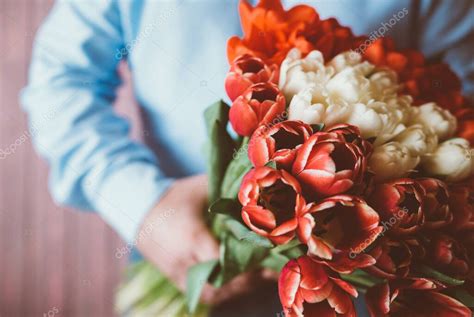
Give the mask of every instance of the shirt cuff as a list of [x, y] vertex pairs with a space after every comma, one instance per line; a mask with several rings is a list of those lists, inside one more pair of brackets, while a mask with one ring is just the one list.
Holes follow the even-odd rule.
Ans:
[[145, 162], [134, 162], [125, 165], [108, 176], [96, 193], [95, 208], [105, 221], [129, 244], [135, 244], [138, 231], [146, 215], [168, 189], [174, 180], [171, 178], [165, 178], [154, 164]]

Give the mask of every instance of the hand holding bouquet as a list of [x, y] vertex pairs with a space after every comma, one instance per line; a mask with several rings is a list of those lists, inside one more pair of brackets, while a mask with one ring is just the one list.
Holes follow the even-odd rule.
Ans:
[[[474, 111], [460, 93], [461, 86], [458, 77], [444, 64], [428, 64], [418, 51], [397, 51], [389, 38], [376, 39], [355, 35], [333, 19], [322, 20], [312, 7], [301, 5], [285, 11], [278, 1], [263, 0], [254, 8], [244, 1], [239, 4], [244, 38], [232, 37], [228, 43], [229, 72], [224, 83], [232, 106], [219, 102], [209, 107], [205, 114], [209, 136], [209, 224], [220, 243], [220, 258], [194, 266], [188, 276], [188, 302], [191, 310], [195, 309], [204, 280], [218, 287], [244, 272], [266, 268], [279, 272], [279, 294], [285, 316], [356, 316], [353, 299], [361, 292], [366, 294], [366, 304], [371, 316], [471, 316], [474, 305], [474, 151]], [[228, 132], [228, 121], [237, 135]]]

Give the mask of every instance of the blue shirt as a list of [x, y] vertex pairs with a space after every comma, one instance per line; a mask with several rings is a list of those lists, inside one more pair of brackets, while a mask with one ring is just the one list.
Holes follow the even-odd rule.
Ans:
[[[203, 147], [206, 138], [202, 114], [207, 105], [225, 96], [223, 85], [228, 66], [226, 55], [226, 42], [229, 37], [240, 33], [237, 0], [183, 0], [179, 1], [105, 0], [58, 1], [36, 36], [28, 84], [21, 96], [22, 104], [29, 115], [31, 134], [38, 152], [49, 161], [50, 169], [50, 189], [56, 202], [85, 210], [97, 211], [127, 242], [132, 242], [144, 216], [164, 193], [174, 178], [206, 171]], [[376, 30], [405, 8], [409, 13], [390, 27], [388, 33], [394, 37], [400, 48], [413, 47], [421, 49], [429, 58], [444, 58], [464, 81], [465, 93], [472, 96], [474, 91], [473, 34], [474, 15], [472, 1], [436, 1], [322, 0], [305, 2], [315, 6], [322, 18], [334, 16], [344, 25], [350, 26], [356, 34], [368, 34]], [[121, 81], [117, 73], [117, 66], [121, 60], [126, 60], [132, 73], [135, 96], [142, 108], [149, 137], [147, 145], [132, 141], [129, 135], [129, 122], [114, 112], [112, 105]], [[285, 1], [287, 7], [300, 1]]]

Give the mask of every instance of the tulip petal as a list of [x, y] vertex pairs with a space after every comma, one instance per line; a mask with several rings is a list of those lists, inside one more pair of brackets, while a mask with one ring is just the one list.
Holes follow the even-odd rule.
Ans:
[[259, 122], [257, 115], [249, 104], [245, 101], [243, 96], [239, 96], [233, 103], [230, 109], [229, 114], [229, 119], [231, 123], [234, 130], [240, 135], [246, 136], [250, 136], [254, 131], [257, 127]]
[[278, 282], [279, 295], [282, 305], [286, 308], [290, 308], [295, 301], [297, 292], [300, 284], [301, 276], [300, 268], [296, 260], [291, 260], [284, 266], [280, 274]]
[[308, 250], [309, 254], [319, 257], [323, 259], [331, 260], [332, 258], [332, 249], [321, 239], [312, 235], [308, 242]]
[[366, 301], [368, 310], [371, 317], [378, 317], [387, 315], [390, 311], [391, 298], [390, 297], [390, 288], [387, 283], [383, 283], [375, 286], [368, 289], [366, 295]]
[[305, 289], [312, 290], [316, 290], [320, 289], [327, 283], [328, 279], [327, 273], [322, 265], [314, 261], [309, 257], [300, 257], [297, 261], [301, 269], [302, 279], [300, 283], [301, 287]]
[[347, 282], [340, 279], [331, 277], [331, 280], [335, 283], [347, 293], [356, 298], [358, 297], [358, 293], [355, 287], [350, 284]]
[[333, 290], [334, 284], [329, 282], [330, 283], [323, 284], [321, 288], [316, 290], [313, 290], [301, 289], [301, 293], [305, 301], [309, 303], [315, 303], [320, 302], [326, 300]]
[[298, 224], [297, 233], [299, 240], [303, 243], [307, 243], [309, 239], [311, 236], [312, 231], [315, 224], [314, 219], [309, 213], [298, 219]]
[[332, 291], [327, 300], [330, 306], [333, 307], [338, 314], [344, 314], [347, 316], [355, 316], [355, 310], [354, 305], [350, 296], [346, 293], [339, 287], [335, 286]]
[[273, 230], [276, 226], [276, 220], [272, 212], [259, 206], [255, 205], [248, 205], [243, 207], [242, 212], [242, 217], [244, 221], [250, 227], [255, 227], [261, 230], [262, 229]]
[[331, 261], [318, 260], [327, 265], [333, 270], [340, 273], [347, 274], [352, 273], [355, 269], [362, 268], [370, 267], [376, 263], [375, 259], [371, 256], [367, 254], [355, 254], [353, 258], [350, 257], [348, 253], [338, 253], [334, 255]]

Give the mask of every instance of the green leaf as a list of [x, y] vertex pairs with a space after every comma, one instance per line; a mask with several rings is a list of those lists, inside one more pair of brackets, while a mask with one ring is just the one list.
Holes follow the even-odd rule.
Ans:
[[267, 248], [272, 248], [273, 244], [266, 238], [261, 236], [254, 232], [250, 230], [244, 225], [238, 221], [230, 218], [225, 221], [225, 225], [230, 231], [238, 240], [245, 241], [256, 246]]
[[269, 161], [264, 165], [273, 169], [276, 169], [276, 162], [274, 161]]
[[383, 282], [383, 280], [375, 277], [364, 271], [359, 269], [358, 269], [353, 272], [354, 273], [348, 274], [340, 274], [340, 277], [344, 280], [353, 284], [356, 286], [365, 288], [369, 288], [382, 282]]
[[200, 263], [193, 266], [188, 270], [187, 281], [187, 290], [186, 297], [188, 308], [190, 313], [194, 313], [199, 302], [200, 295], [204, 286], [218, 264], [218, 260], [211, 260], [206, 262]]
[[221, 269], [213, 282], [214, 286], [219, 287], [240, 274], [251, 270], [258, 267], [263, 259], [269, 254], [269, 249], [252, 243], [245, 240], [240, 240], [230, 233], [226, 233], [221, 242], [220, 267]]
[[445, 292], [449, 295], [462, 303], [466, 306], [471, 308], [474, 307], [474, 296], [468, 293], [466, 290], [458, 288], [452, 288], [454, 289], [449, 289]]
[[226, 170], [229, 163], [232, 159], [234, 148], [234, 143], [227, 130], [229, 106], [222, 101], [219, 101], [207, 108], [204, 114], [209, 137], [207, 146], [208, 160], [209, 197], [209, 201], [212, 202], [219, 198], [221, 185]]
[[294, 259], [299, 257], [305, 254], [305, 253], [301, 248], [300, 246], [297, 246], [280, 253], [291, 259]]
[[425, 265], [418, 265], [416, 268], [418, 271], [424, 274], [428, 277], [432, 278], [446, 285], [451, 286], [456, 286], [464, 284], [463, 280], [456, 279], [446, 275]]
[[222, 214], [229, 215], [234, 218], [239, 219], [240, 217], [241, 209], [242, 207], [238, 202], [237, 200], [221, 198], [217, 200], [208, 208], [209, 212]]
[[267, 268], [271, 269], [277, 272], [280, 272], [286, 264], [286, 263], [291, 260], [287, 257], [281, 254], [277, 253], [272, 253], [261, 262], [261, 266]]
[[228, 117], [229, 107], [224, 101], [220, 100], [216, 102], [207, 107], [205, 111], [204, 112], [204, 117], [207, 131], [210, 136], [211, 132], [211, 131], [215, 121], [219, 121], [225, 123], [229, 122], [228, 121]]
[[232, 199], [236, 199], [239, 191], [242, 180], [246, 173], [252, 169], [252, 165], [248, 158], [248, 144], [249, 138], [245, 137], [243, 141], [241, 146], [238, 151], [234, 152], [233, 159], [229, 164], [226, 171], [221, 187], [221, 197], [226, 198]]
[[302, 244], [301, 243], [298, 239], [294, 239], [289, 242], [285, 244], [279, 245], [272, 249], [272, 253], [282, 253], [287, 250], [289, 250]]

